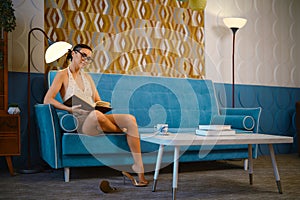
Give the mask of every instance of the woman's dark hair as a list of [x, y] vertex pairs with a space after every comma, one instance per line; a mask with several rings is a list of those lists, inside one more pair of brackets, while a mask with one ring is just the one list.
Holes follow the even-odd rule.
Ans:
[[73, 59], [72, 55], [72, 51], [79, 51], [84, 48], [86, 49], [90, 49], [88, 50], [92, 51], [91, 47], [85, 44], [78, 44], [74, 46], [73, 49], [74, 50], [69, 49], [67, 57], [67, 61], [68, 60], [72, 61], [72, 57]]

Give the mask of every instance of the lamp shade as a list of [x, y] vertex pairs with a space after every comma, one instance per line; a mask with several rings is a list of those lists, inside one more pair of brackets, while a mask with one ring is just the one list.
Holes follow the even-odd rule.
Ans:
[[199, 10], [204, 10], [206, 6], [207, 0], [189, 0], [189, 6], [192, 10], [196, 10], [201, 11]]
[[60, 58], [68, 52], [68, 50], [72, 48], [72, 45], [66, 42], [62, 41], [58, 41], [49, 46], [46, 51], [45, 55], [45, 59], [46, 63], [50, 63], [55, 61]]
[[239, 29], [243, 27], [247, 23], [247, 19], [241, 18], [224, 18], [223, 21], [225, 25], [229, 28], [235, 28]]

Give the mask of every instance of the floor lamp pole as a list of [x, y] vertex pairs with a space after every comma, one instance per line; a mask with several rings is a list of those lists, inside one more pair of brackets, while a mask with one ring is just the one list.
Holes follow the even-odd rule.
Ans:
[[[64, 55], [68, 52], [68, 50], [72, 48], [72, 45], [66, 42], [61, 41], [57, 42], [53, 42], [48, 36], [44, 30], [40, 28], [33, 28], [29, 31], [28, 36], [28, 50], [27, 55], [28, 55], [27, 59], [28, 63], [28, 68], [27, 89], [27, 110], [28, 118], [27, 127], [28, 135], [27, 133], [28, 139], [27, 153], [28, 155], [27, 164], [28, 169], [20, 170], [20, 173], [27, 173], [27, 174], [40, 172], [39, 171], [41, 170], [36, 169], [32, 169], [31, 162], [31, 115], [31, 75], [30, 77], [31, 73], [30, 67], [31, 63], [31, 33], [34, 31], [38, 31], [42, 32], [45, 37], [48, 41], [48, 47], [45, 54], [45, 59], [46, 63], [50, 63], [53, 62], [58, 59]], [[44, 80], [45, 78], [45, 73], [44, 75]]]
[[42, 32], [47, 39], [49, 40], [49, 38], [45, 32], [42, 29], [38, 28], [34, 28], [30, 30], [28, 34], [28, 50], [27, 54], [28, 56], [27, 60], [28, 62], [28, 66], [27, 89], [27, 112], [28, 116], [27, 131], [28, 132], [27, 137], [28, 141], [27, 146], [27, 152], [28, 156], [27, 163], [27, 169], [21, 170], [19, 171], [22, 173], [35, 173], [39, 171], [40, 170], [34, 169], [32, 169], [31, 162], [31, 119], [31, 78], [30, 74], [31, 72], [30, 68], [31, 62], [31, 34], [32, 32], [37, 30]]
[[232, 106], [234, 109], [235, 105], [235, 40], [236, 32], [241, 28], [247, 23], [247, 19], [243, 18], [233, 17], [226, 17], [228, 18], [224, 18], [223, 21], [226, 26], [231, 29], [233, 34], [232, 49]]
[[232, 106], [234, 109], [235, 105], [235, 39], [236, 33], [238, 29], [239, 28], [231, 28], [233, 35], [232, 51]]

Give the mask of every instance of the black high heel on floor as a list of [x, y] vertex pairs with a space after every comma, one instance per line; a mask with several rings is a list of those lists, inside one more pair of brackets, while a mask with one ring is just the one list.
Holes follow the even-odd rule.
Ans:
[[146, 183], [140, 182], [140, 183], [136, 181], [137, 180], [128, 173], [123, 171], [122, 173], [123, 177], [124, 185], [125, 183], [125, 178], [128, 178], [135, 187], [144, 187], [148, 185], [148, 183]]
[[117, 190], [115, 187], [111, 187], [108, 181], [104, 180], [102, 182], [101, 180], [99, 187], [102, 192], [107, 193], [111, 193]]

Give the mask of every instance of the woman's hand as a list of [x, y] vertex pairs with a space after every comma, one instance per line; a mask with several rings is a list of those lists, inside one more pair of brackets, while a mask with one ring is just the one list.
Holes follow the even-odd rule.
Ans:
[[83, 115], [89, 113], [89, 111], [81, 109], [81, 105], [75, 105], [71, 107], [71, 112], [73, 113], [82, 114]]

